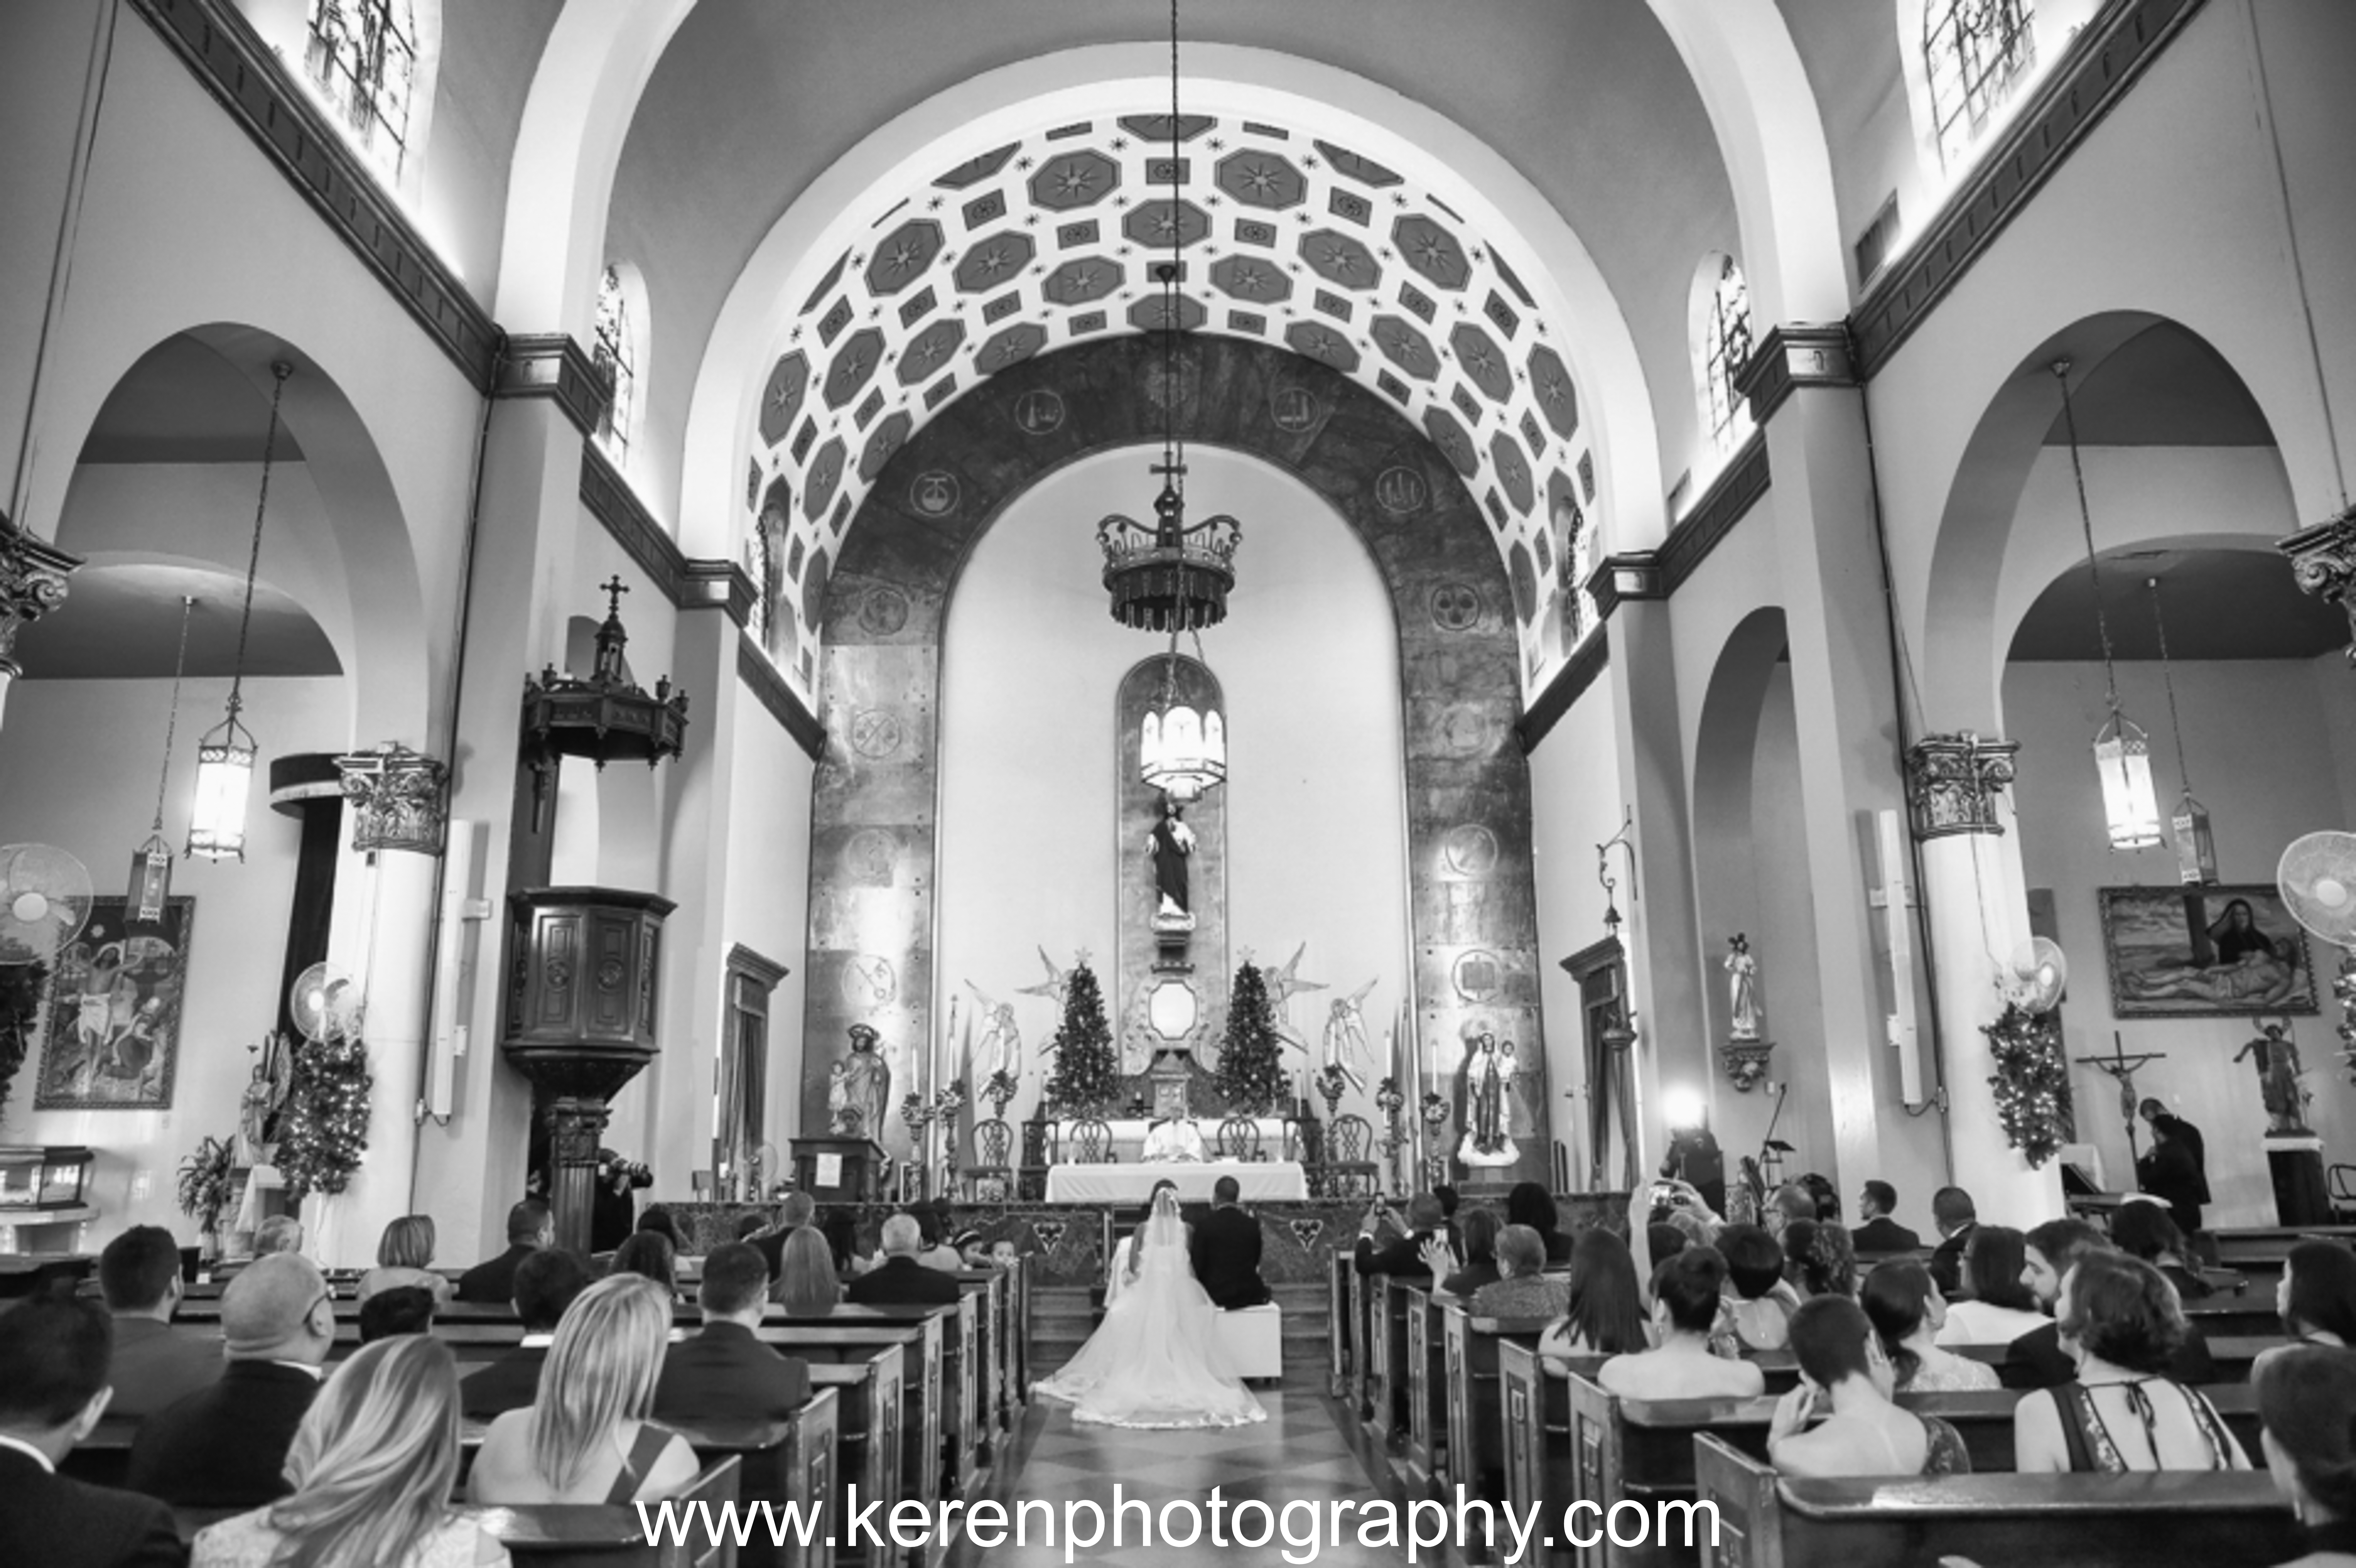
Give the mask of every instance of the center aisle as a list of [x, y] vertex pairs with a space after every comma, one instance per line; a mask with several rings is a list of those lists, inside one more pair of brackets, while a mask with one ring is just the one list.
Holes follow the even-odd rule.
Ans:
[[[1354, 1568], [1402, 1562], [1405, 1551], [1361, 1548], [1356, 1542], [1355, 1507], [1343, 1511], [1343, 1540], [1328, 1542], [1335, 1502], [1365, 1503], [1401, 1494], [1374, 1480], [1343, 1426], [1343, 1409], [1306, 1380], [1255, 1387], [1269, 1420], [1238, 1428], [1149, 1431], [1077, 1424], [1066, 1406], [1040, 1400], [1027, 1411], [1014, 1461], [986, 1494], [1009, 1507], [1036, 1499], [1053, 1507], [1059, 1539], [1051, 1547], [1039, 1540], [1034, 1509], [1030, 1541], [1018, 1547], [1011, 1531], [1004, 1545], [985, 1551], [962, 1538], [948, 1556], [948, 1568], [1043, 1568], [1069, 1562], [1062, 1537], [1066, 1502], [1092, 1502], [1109, 1512], [1116, 1484], [1124, 1499], [1141, 1499], [1154, 1511], [1155, 1542], [1140, 1544], [1133, 1508], [1122, 1547], [1113, 1548], [1108, 1520], [1103, 1544], [1074, 1552], [1079, 1562], [1162, 1568], [1194, 1559], [1207, 1563], [1281, 1563], [1287, 1548], [1281, 1526], [1264, 1547], [1215, 1546], [1206, 1529], [1211, 1492], [1218, 1488], [1232, 1520], [1236, 1503], [1261, 1501], [1280, 1519], [1285, 1504], [1308, 1500], [1317, 1505], [1321, 1540], [1318, 1568]], [[1191, 1500], [1205, 1520], [1205, 1534], [1190, 1548], [1165, 1544], [1159, 1534], [1163, 1503]], [[1256, 1537], [1268, 1525], [1252, 1512], [1247, 1532]]]

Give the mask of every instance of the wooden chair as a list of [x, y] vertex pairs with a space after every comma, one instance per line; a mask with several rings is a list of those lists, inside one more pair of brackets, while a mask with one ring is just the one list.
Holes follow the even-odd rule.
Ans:
[[1323, 1160], [1317, 1172], [1317, 1186], [1323, 1198], [1341, 1200], [1371, 1198], [1376, 1189], [1377, 1168], [1371, 1157], [1374, 1131], [1370, 1122], [1353, 1112], [1335, 1118], [1325, 1129]]
[[1073, 1122], [1069, 1126], [1072, 1147], [1071, 1163], [1085, 1165], [1117, 1163], [1117, 1156], [1112, 1147], [1112, 1133], [1108, 1124], [1099, 1118], [1088, 1118]]
[[1216, 1154], [1222, 1160], [1258, 1161], [1262, 1157], [1261, 1136], [1257, 1122], [1246, 1117], [1231, 1116], [1220, 1125], [1216, 1136]]
[[991, 1118], [974, 1123], [972, 1142], [973, 1162], [966, 1168], [969, 1194], [976, 1201], [986, 1201], [983, 1184], [993, 1182], [998, 1185], [998, 1200], [1014, 1197], [1013, 1130], [1003, 1119]]

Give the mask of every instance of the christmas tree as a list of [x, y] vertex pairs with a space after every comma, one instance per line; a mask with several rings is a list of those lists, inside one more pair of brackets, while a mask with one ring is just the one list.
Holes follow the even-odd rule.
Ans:
[[2058, 1022], [2053, 1012], [2031, 1013], [2009, 1002], [1997, 1021], [1981, 1029], [1988, 1038], [1997, 1072], [1989, 1078], [2007, 1143], [2022, 1153], [2032, 1166], [2040, 1167], [2070, 1138], [2072, 1115], [2067, 1065]]
[[368, 1146], [369, 1103], [372, 1082], [361, 1040], [354, 1037], [305, 1042], [296, 1052], [279, 1152], [279, 1166], [288, 1189], [297, 1201], [312, 1190], [333, 1195], [343, 1191]]
[[1257, 965], [1246, 961], [1235, 976], [1215, 1079], [1216, 1087], [1236, 1115], [1263, 1116], [1283, 1104], [1288, 1096], [1288, 1084], [1281, 1059], [1281, 1040], [1278, 1033], [1262, 972]]
[[1121, 1086], [1119, 1062], [1097, 978], [1084, 960], [1069, 973], [1063, 1019], [1050, 1044], [1055, 1054], [1055, 1067], [1044, 1089], [1049, 1104], [1067, 1115], [1099, 1116], [1117, 1101]]

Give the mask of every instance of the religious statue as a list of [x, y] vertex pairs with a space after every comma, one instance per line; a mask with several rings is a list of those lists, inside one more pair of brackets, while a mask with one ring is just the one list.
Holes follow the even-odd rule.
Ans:
[[973, 1060], [974, 1068], [986, 1076], [1002, 1074], [1009, 1083], [1019, 1081], [1023, 1064], [1022, 1043], [1012, 1005], [994, 1000], [969, 980], [967, 984], [979, 1000], [986, 1027]]
[[2284, 1022], [2262, 1025], [2262, 1035], [2248, 1041], [2233, 1060], [2236, 1062], [2250, 1057], [2259, 1082], [2264, 1105], [2269, 1119], [2267, 1136], [2308, 1136], [2313, 1134], [2303, 1114], [2310, 1095], [2300, 1081], [2304, 1074], [2296, 1042], [2286, 1037]]
[[1463, 1131], [1456, 1157], [1468, 1167], [1500, 1167], [1514, 1164], [1520, 1157], [1512, 1136], [1512, 1106], [1516, 1067], [1513, 1046], [1508, 1042], [1501, 1054], [1494, 1034], [1481, 1032], [1466, 1058]]
[[1369, 1059], [1371, 1052], [1361, 1005], [1376, 982], [1371, 980], [1355, 992], [1332, 1001], [1323, 1036], [1323, 1065], [1329, 1072], [1338, 1071], [1356, 1091], [1364, 1093], [1367, 1082], [1358, 1064]]
[[1159, 908], [1154, 922], [1157, 928], [1192, 931], [1195, 923], [1191, 909], [1187, 862], [1196, 846], [1196, 835], [1183, 821], [1182, 805], [1166, 793], [1161, 802], [1162, 816], [1150, 835], [1147, 847], [1152, 858]]
[[880, 1035], [872, 1026], [863, 1022], [851, 1024], [848, 1031], [851, 1046], [849, 1053], [831, 1072], [829, 1101], [832, 1132], [840, 1136], [862, 1136], [877, 1141], [885, 1127], [891, 1084], [890, 1066], [877, 1047]]
[[1731, 1039], [1738, 1041], [1759, 1040], [1764, 1014], [1758, 998], [1758, 963], [1751, 955], [1746, 933], [1737, 933], [1730, 941], [1729, 953], [1721, 965], [1730, 976], [1730, 1008], [1732, 1018]]
[[284, 1038], [273, 1031], [249, 1051], [255, 1058], [249, 1083], [241, 1097], [240, 1122], [232, 1158], [233, 1165], [243, 1168], [269, 1165], [274, 1157], [275, 1144], [271, 1138], [272, 1125], [283, 1106], [290, 1087], [291, 1067]]

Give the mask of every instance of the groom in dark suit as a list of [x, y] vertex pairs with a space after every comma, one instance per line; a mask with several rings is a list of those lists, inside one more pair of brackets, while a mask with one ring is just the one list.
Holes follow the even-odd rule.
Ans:
[[1258, 1273], [1263, 1243], [1259, 1221], [1239, 1206], [1239, 1185], [1232, 1176], [1220, 1176], [1214, 1187], [1214, 1210], [1193, 1229], [1189, 1253], [1195, 1276], [1215, 1305], [1224, 1310], [1253, 1307], [1269, 1302], [1272, 1293]]

